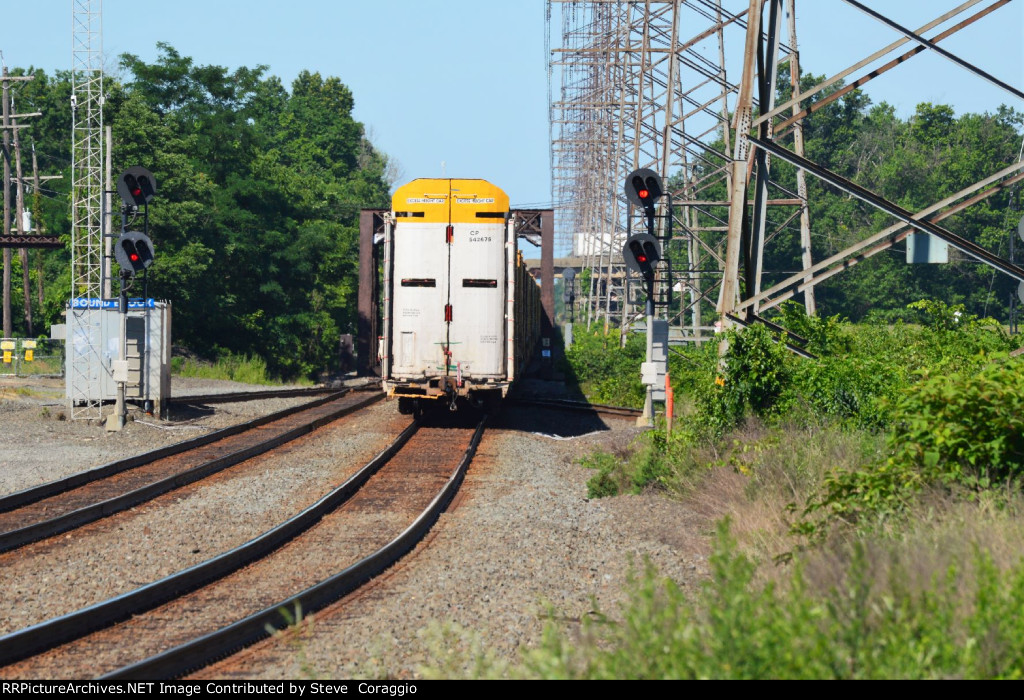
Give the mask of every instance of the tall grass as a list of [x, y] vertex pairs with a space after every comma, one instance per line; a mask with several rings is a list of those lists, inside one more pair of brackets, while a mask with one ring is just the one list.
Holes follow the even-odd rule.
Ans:
[[212, 363], [188, 358], [172, 358], [172, 372], [178, 376], [208, 379], [228, 380], [242, 383], [264, 385], [282, 384], [280, 380], [270, 377], [267, 372], [267, 362], [260, 357], [245, 355], [226, 355]]
[[879, 679], [1024, 678], [1024, 563], [1002, 572], [983, 552], [954, 564], [923, 587], [915, 588], [898, 569], [885, 578], [875, 576], [864, 548], [856, 548], [840, 583], [824, 591], [814, 589], [799, 566], [791, 569], [784, 585], [756, 579], [757, 565], [739, 550], [724, 525], [719, 532], [712, 563], [712, 575], [696, 602], [671, 580], [661, 578], [650, 568], [635, 578], [628, 602], [617, 613], [585, 622], [578, 637], [550, 626], [540, 647], [527, 653], [513, 673], [529, 677], [608, 679]]
[[763, 332], [733, 337], [724, 372], [694, 353], [694, 372], [682, 382], [696, 398], [676, 437], [653, 434], [582, 461], [597, 472], [588, 485], [592, 497], [655, 488], [680, 497], [709, 522], [730, 521], [729, 533], [719, 533], [708, 586], [696, 600], [650, 570], [634, 578], [626, 607], [574, 632], [551, 626], [540, 649], [533, 650], [512, 673], [551, 678], [1024, 678], [1024, 497], [1020, 489], [1024, 466], [1021, 437], [1022, 364], [1005, 356], [1010, 340], [991, 323], [955, 314], [956, 308], [931, 303], [917, 306], [930, 314], [923, 327], [848, 327], [834, 319], [818, 322], [820, 363], [798, 363], [778, 353]]

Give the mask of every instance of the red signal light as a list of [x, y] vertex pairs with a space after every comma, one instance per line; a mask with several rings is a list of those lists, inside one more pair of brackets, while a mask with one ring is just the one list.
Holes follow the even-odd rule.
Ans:
[[648, 198], [650, 194], [648, 190], [644, 189], [638, 191], [638, 196], [642, 199], [646, 199]]
[[636, 257], [637, 261], [641, 263], [646, 263], [648, 259], [645, 255], [639, 255], [639, 253]]
[[141, 188], [136, 188], [132, 190], [132, 195], [137, 197], [141, 195], [142, 191]]
[[137, 262], [140, 258], [140, 256], [136, 253], [132, 253], [128, 256], [132, 262]]

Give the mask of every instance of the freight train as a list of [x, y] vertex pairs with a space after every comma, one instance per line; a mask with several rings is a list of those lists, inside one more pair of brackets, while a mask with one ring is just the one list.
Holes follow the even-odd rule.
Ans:
[[540, 334], [540, 290], [522, 261], [506, 192], [482, 179], [417, 179], [395, 191], [384, 235], [384, 308], [380, 354], [383, 384], [389, 398], [396, 398], [401, 413], [414, 413], [437, 401], [445, 401], [453, 411], [462, 400], [478, 406], [500, 402], [523, 372]]

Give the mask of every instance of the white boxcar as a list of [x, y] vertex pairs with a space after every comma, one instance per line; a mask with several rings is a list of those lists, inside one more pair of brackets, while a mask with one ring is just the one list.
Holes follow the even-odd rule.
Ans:
[[504, 396], [530, 354], [539, 332], [539, 290], [522, 263], [509, 210], [509, 198], [501, 189], [484, 180], [452, 179], [418, 179], [396, 190], [384, 240], [384, 322], [380, 348], [385, 389], [389, 397], [398, 397], [400, 411], [411, 412], [424, 399], [447, 399], [454, 407], [457, 396], [480, 401]]

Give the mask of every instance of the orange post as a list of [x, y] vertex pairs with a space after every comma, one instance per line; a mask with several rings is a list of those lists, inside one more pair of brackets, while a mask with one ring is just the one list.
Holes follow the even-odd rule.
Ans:
[[669, 373], [666, 371], [665, 380], [666, 403], [667, 434], [671, 435], [673, 426], [674, 406], [674, 394], [671, 386]]

